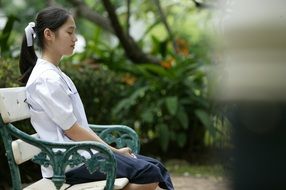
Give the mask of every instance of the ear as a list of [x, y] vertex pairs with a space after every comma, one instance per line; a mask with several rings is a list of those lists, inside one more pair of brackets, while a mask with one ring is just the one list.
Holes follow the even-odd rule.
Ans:
[[55, 37], [55, 33], [48, 28], [47, 27], [44, 31], [44, 38], [49, 41], [52, 41]]

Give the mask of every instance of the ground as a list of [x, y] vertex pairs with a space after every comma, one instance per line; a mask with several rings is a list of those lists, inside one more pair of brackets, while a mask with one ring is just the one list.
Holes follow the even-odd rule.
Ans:
[[207, 177], [203, 177], [185, 176], [172, 176], [172, 179], [174, 184], [175, 190], [229, 190], [226, 180], [222, 178]]

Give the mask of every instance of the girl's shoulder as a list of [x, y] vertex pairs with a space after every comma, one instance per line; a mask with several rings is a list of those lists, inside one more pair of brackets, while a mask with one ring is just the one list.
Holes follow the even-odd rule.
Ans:
[[52, 66], [51, 66], [47, 64], [36, 64], [30, 76], [28, 81], [27, 86], [31, 85], [36, 82], [48, 81], [55, 82], [60, 82], [61, 80], [61, 76], [58, 70]]

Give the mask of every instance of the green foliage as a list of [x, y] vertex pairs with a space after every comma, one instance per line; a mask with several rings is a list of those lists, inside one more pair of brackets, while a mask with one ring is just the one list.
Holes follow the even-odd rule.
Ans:
[[[115, 120], [128, 122], [127, 124], [132, 126], [136, 123], [138, 132], [143, 136], [150, 138], [159, 138], [162, 149], [166, 151], [170, 142], [175, 142], [181, 147], [185, 145], [189, 137], [188, 130], [192, 125], [190, 121], [198, 120], [205, 125], [209, 120], [207, 110], [209, 105], [206, 100], [205, 77], [200, 64], [195, 62], [191, 58], [177, 57], [173, 61], [175, 62], [173, 66], [167, 69], [160, 65], [145, 64], [141, 65], [122, 65], [116, 64], [113, 69], [123, 72], [128, 72], [131, 76], [135, 78], [136, 82], [130, 86], [125, 97], [119, 101], [112, 111], [112, 115]], [[147, 134], [150, 130], [156, 132], [155, 136]]]
[[98, 66], [96, 69], [91, 66], [84, 64], [79, 64], [75, 65], [68, 63], [62, 65], [63, 70], [69, 75], [76, 85], [79, 92], [84, 105], [85, 105], [85, 110], [87, 114], [88, 120], [90, 123], [105, 124], [112, 124], [111, 116], [111, 112], [112, 106], [122, 98], [122, 92], [124, 92], [125, 86], [121, 83], [120, 79], [115, 72], [112, 72], [103, 65]]
[[0, 57], [8, 57], [6, 56], [12, 57], [8, 55], [11, 53], [10, 52], [10, 48], [9, 48], [11, 44], [9, 42], [9, 38], [12, 32], [13, 26], [15, 21], [19, 21], [19, 20], [16, 16], [12, 15], [11, 15], [7, 17], [7, 21], [5, 26], [3, 30], [1, 31], [0, 36]]
[[[211, 107], [207, 99], [208, 91], [208, 83], [205, 73], [205, 66], [211, 62], [208, 56], [209, 42], [205, 33], [198, 34], [198, 27], [194, 24], [192, 30], [197, 32], [195, 37], [180, 31], [177, 32], [176, 43], [178, 46], [178, 55], [174, 55], [171, 46], [171, 42], [169, 38], [163, 38], [159, 37], [163, 32], [160, 24], [156, 18], [151, 24], [147, 26], [145, 33], [139, 41], [139, 45], [149, 48], [151, 53], [164, 59], [161, 63], [161, 65], [145, 64], [136, 65], [131, 63], [124, 57], [124, 53], [119, 44], [114, 43], [108, 34], [103, 33], [101, 29], [97, 28], [93, 29], [94, 33], [87, 33], [88, 39], [86, 51], [80, 54], [75, 55], [66, 62], [85, 63], [90, 63], [88, 64], [97, 68], [93, 72], [89, 65], [85, 68], [82, 63], [77, 66], [82, 68], [78, 69], [74, 72], [67, 68], [66, 72], [70, 72], [79, 90], [85, 105], [94, 105], [90, 108], [86, 106], [89, 121], [96, 123], [122, 123], [130, 126], [136, 129], [142, 139], [159, 140], [161, 149], [166, 151], [171, 143], [179, 147], [187, 147], [193, 136], [191, 128], [202, 128], [203, 132], [206, 128], [212, 130], [213, 125], [210, 116], [210, 111]], [[149, 36], [151, 39], [147, 45], [146, 42]], [[87, 26], [91, 24], [83, 22]], [[144, 15], [138, 15], [139, 18]]]
[[6, 59], [0, 58], [0, 88], [9, 87], [14, 87], [19, 86], [18, 78], [20, 77], [19, 69], [18, 68], [18, 64], [17, 60], [11, 59]]
[[203, 67], [205, 63], [200, 63], [191, 57], [179, 56], [163, 61], [161, 65], [145, 64], [136, 65], [124, 62], [104, 64], [71, 64], [67, 61], [62, 67], [72, 79], [77, 87], [85, 106], [89, 122], [101, 124], [120, 123], [128, 125], [136, 129], [141, 138], [145, 138], [153, 140], [158, 139], [162, 150], [167, 150], [170, 143], [174, 143], [181, 147], [186, 146], [189, 141], [190, 136], [189, 131], [191, 127], [197, 127], [210, 126], [209, 110], [210, 106], [207, 100], [207, 83]]

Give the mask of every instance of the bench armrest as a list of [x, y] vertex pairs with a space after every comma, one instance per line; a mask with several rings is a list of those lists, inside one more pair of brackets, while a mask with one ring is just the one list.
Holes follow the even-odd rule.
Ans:
[[[32, 159], [34, 162], [45, 167], [52, 166], [54, 174], [52, 180], [58, 190], [61, 187], [65, 181], [65, 170], [67, 166], [73, 167], [83, 163], [87, 166], [87, 168], [91, 173], [97, 170], [99, 170], [107, 175], [106, 189], [110, 190], [113, 189], [114, 183], [116, 176], [116, 161], [113, 152], [103, 144], [96, 142], [86, 141], [78, 142], [56, 143], [45, 141], [39, 139], [29, 135], [18, 129], [11, 124], [7, 125], [8, 130], [12, 136], [16, 137], [40, 149], [42, 151]], [[80, 150], [87, 152], [90, 156], [89, 160], [77, 153]], [[94, 153], [93, 150], [97, 151], [99, 153]]]
[[137, 133], [131, 128], [127, 126], [121, 125], [101, 125], [89, 124], [89, 127], [95, 132], [106, 142], [111, 145], [113, 145], [117, 148], [130, 147], [134, 153], [139, 153], [140, 149], [140, 142]]

